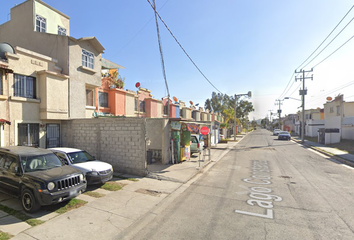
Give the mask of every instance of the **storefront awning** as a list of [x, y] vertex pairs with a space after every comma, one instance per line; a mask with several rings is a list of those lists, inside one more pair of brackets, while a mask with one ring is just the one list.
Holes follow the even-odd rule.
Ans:
[[4, 119], [0, 119], [0, 124], [3, 123], [5, 123], [11, 125], [11, 122]]

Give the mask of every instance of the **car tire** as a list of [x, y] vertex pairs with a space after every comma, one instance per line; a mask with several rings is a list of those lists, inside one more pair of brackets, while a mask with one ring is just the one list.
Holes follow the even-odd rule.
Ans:
[[38, 211], [40, 208], [41, 207], [37, 200], [33, 194], [29, 189], [24, 189], [21, 194], [21, 204], [24, 211], [28, 213], [32, 213]]

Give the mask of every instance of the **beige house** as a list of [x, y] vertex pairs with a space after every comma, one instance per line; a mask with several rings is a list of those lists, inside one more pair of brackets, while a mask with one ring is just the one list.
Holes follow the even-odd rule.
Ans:
[[[60, 139], [58, 130], [60, 129], [61, 120], [68, 120], [68, 80], [69, 76], [60, 73], [62, 69], [57, 66], [57, 60], [47, 56], [19, 47], [15, 47], [13, 53], [7, 52], [4, 57], [0, 59], [0, 77], [2, 89], [0, 97], [0, 119], [5, 119], [7, 124], [3, 123], [1, 129], [1, 146], [18, 145], [26, 145], [44, 147], [59, 144]], [[61, 92], [61, 97], [57, 97], [53, 92]]]
[[325, 129], [324, 144], [338, 143], [342, 139], [354, 140], [354, 102], [344, 102], [344, 95], [338, 95], [333, 99], [327, 101], [324, 105]]
[[[96, 93], [95, 88], [101, 86], [101, 55], [105, 49], [95, 37], [86, 37], [77, 39], [70, 36], [70, 18], [66, 15], [57, 10], [40, 0], [28, 0], [11, 9], [11, 20], [0, 25], [0, 42], [6, 42], [14, 46], [19, 46], [38, 53], [57, 59], [57, 66], [62, 74], [69, 76], [68, 89], [68, 115], [70, 119], [75, 118], [83, 118], [92, 117], [95, 110]], [[58, 91], [58, 97], [62, 97]]]
[[[1, 145], [38, 145], [42, 147], [60, 146], [60, 121], [65, 119], [86, 118], [92, 118], [96, 109], [97, 93], [96, 88], [101, 86], [101, 58], [104, 48], [95, 37], [86, 37], [77, 39], [70, 36], [70, 18], [64, 14], [40, 0], [28, 0], [11, 8], [11, 20], [0, 25], [0, 43], [7, 43], [15, 48], [14, 54], [9, 53], [6, 60], [1, 62], [3, 69], [0, 76], [3, 84], [3, 95], [0, 95], [0, 111], [3, 116], [0, 121], [2, 131], [1, 140]], [[16, 96], [11, 86], [22, 81], [32, 86], [32, 96]], [[26, 130], [28, 134], [26, 141], [22, 139]], [[3, 121], [11, 121], [10, 127]], [[15, 79], [16, 74], [21, 75], [20, 79]], [[30, 63], [25, 59], [30, 58]]]

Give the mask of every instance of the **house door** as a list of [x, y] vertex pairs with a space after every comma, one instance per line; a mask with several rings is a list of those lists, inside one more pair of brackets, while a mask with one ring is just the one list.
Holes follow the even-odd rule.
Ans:
[[21, 146], [31, 146], [38, 147], [39, 145], [39, 124], [34, 124], [20, 123], [22, 124], [18, 124], [18, 145]]
[[47, 124], [46, 129], [47, 127], [47, 131], [46, 147], [48, 148], [59, 147], [60, 145], [60, 125], [58, 124]]

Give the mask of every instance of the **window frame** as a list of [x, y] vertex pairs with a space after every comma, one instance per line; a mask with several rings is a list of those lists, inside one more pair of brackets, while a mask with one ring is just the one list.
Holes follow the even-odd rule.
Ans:
[[[37, 123], [18, 123], [17, 128], [18, 126], [18, 134], [17, 132], [18, 138], [18, 146], [34, 146], [39, 147], [40, 136], [39, 138], [40, 131], [39, 124]], [[21, 140], [23, 140], [22, 142], [21, 144]]]
[[[92, 89], [86, 88], [86, 106], [90, 107], [94, 107], [95, 105], [95, 100], [94, 102], [95, 98], [94, 89]], [[91, 92], [92, 96], [88, 96], [88, 94], [90, 94]], [[92, 103], [92, 104], [89, 103], [93, 102]]]
[[106, 92], [99, 91], [98, 93], [99, 97], [98, 95], [98, 101], [99, 103], [98, 102], [99, 107], [109, 108], [108, 107], [108, 93]]
[[13, 76], [14, 81], [13, 88], [13, 96], [18, 97], [22, 97], [27, 98], [36, 99], [37, 95], [36, 94], [36, 78], [31, 76], [27, 76], [19, 74], [15, 74], [15, 72]]
[[46, 26], [47, 26], [46, 22], [46, 18], [45, 18], [40, 15], [36, 14], [36, 30], [37, 32], [41, 32], [46, 33]]
[[145, 112], [145, 101], [143, 100], [139, 100], [139, 112]]
[[66, 36], [67, 34], [67, 29], [58, 25], [58, 35], [61, 35]]
[[94, 63], [94, 54], [91, 52], [84, 49], [82, 49], [82, 66], [92, 69], [94, 69], [95, 64]]

